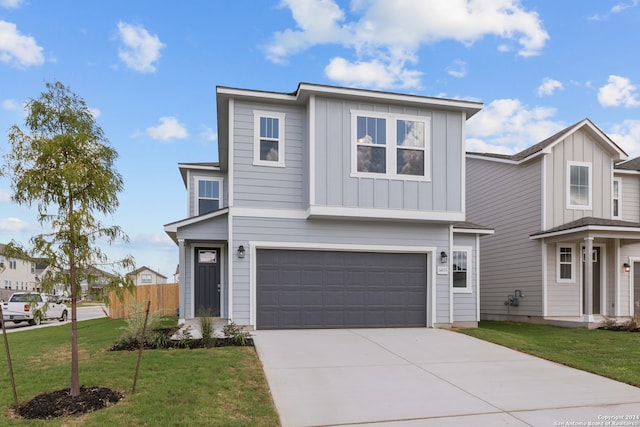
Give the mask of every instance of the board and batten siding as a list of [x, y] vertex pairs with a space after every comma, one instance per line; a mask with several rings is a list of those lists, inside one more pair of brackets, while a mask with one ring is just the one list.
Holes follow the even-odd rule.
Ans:
[[[461, 212], [463, 208], [462, 195], [463, 140], [464, 116], [460, 113], [402, 107], [393, 105], [362, 103], [316, 97], [315, 104], [315, 118], [314, 151], [311, 156], [315, 167], [315, 199], [310, 203], [321, 206], [392, 209], [419, 211]], [[429, 118], [429, 159], [430, 181], [379, 177], [351, 177], [354, 151], [352, 137], [352, 111], [395, 114]], [[395, 168], [394, 164], [387, 168]]]
[[[585, 130], [578, 130], [554, 146], [546, 168], [546, 225], [548, 229], [585, 217], [611, 218], [612, 214], [611, 188], [612, 168], [611, 156]], [[569, 161], [590, 163], [592, 176], [592, 209], [588, 210], [582, 209], [567, 209], [567, 165]]]
[[[248, 249], [244, 259], [232, 258], [233, 280], [233, 314], [235, 322], [242, 325], [250, 325], [251, 297], [250, 292], [251, 280], [249, 267], [251, 260], [250, 241], [268, 242], [331, 245], [368, 245], [381, 247], [388, 246], [408, 246], [435, 247], [438, 253], [442, 250], [449, 251], [449, 225], [428, 224], [420, 225], [413, 223], [399, 223], [372, 221], [328, 220], [309, 220], [243, 217], [235, 217], [233, 223], [234, 246], [243, 245]], [[438, 275], [436, 279], [437, 323], [449, 323], [449, 289], [448, 276]], [[428, 261], [428, 277], [431, 278], [431, 263]], [[430, 301], [426, 311], [430, 311]]]
[[479, 320], [477, 317], [477, 293], [478, 285], [477, 281], [478, 257], [476, 243], [476, 236], [467, 234], [454, 234], [453, 239], [453, 250], [457, 247], [471, 248], [470, 258], [468, 260], [467, 273], [471, 278], [471, 284], [472, 292], [459, 293], [453, 292], [453, 298], [454, 314], [453, 318], [454, 322], [474, 322]]
[[[307, 114], [304, 108], [274, 104], [262, 104], [237, 101], [234, 104], [234, 140], [230, 143], [233, 148], [234, 188], [234, 206], [241, 207], [283, 209], [302, 209], [308, 207], [303, 204], [309, 197], [305, 195], [304, 158], [305, 149], [302, 144], [307, 144], [305, 134], [305, 122]], [[284, 153], [283, 151], [285, 167], [277, 167], [258, 165], [254, 165], [254, 111], [261, 111], [285, 114]]]
[[622, 202], [621, 206], [622, 220], [634, 222], [640, 222], [640, 177], [637, 175], [616, 175], [622, 178], [621, 190]]
[[[529, 235], [541, 230], [542, 204], [541, 182], [542, 168], [540, 160], [517, 165], [467, 158], [467, 217], [469, 221], [494, 228], [496, 234], [481, 238], [480, 284], [481, 316], [500, 315], [514, 315], [543, 316], [542, 292], [542, 255], [540, 242], [530, 240]], [[518, 288], [526, 296], [521, 299], [518, 307], [505, 306], [504, 302]]]

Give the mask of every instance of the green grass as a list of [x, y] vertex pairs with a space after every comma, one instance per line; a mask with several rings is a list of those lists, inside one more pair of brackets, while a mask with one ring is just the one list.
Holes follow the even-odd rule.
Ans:
[[591, 330], [580, 328], [567, 328], [545, 325], [491, 321], [481, 321], [477, 329], [458, 329], [459, 332], [562, 364], [640, 387], [640, 333], [610, 331], [606, 330]]
[[[107, 352], [121, 334], [124, 321], [112, 321], [105, 319], [78, 322], [78, 331], [80, 354], [80, 381], [82, 385], [107, 387], [124, 392], [127, 396], [116, 405], [78, 418], [70, 417], [46, 421], [18, 420], [10, 418], [9, 411], [13, 403], [5, 353], [0, 354], [0, 425], [43, 426], [65, 426], [69, 425], [98, 426], [110, 425], [133, 426], [173, 425], [178, 426], [268, 426], [279, 425], [278, 417], [271, 399], [262, 368], [253, 347], [225, 347], [205, 349], [144, 350], [135, 394], [131, 394], [138, 352]], [[7, 335], [11, 352], [19, 402], [23, 403], [40, 393], [66, 388], [70, 386], [70, 324], [59, 326], [11, 333]]]

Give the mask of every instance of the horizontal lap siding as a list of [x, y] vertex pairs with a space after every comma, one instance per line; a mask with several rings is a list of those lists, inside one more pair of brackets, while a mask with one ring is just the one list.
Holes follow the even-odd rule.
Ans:
[[622, 221], [640, 222], [640, 180], [638, 176], [629, 176], [623, 175], [622, 178]]
[[[232, 142], [234, 158], [234, 206], [240, 207], [263, 208], [298, 209], [305, 208], [304, 203], [307, 198], [303, 184], [306, 180], [303, 168], [305, 162], [303, 158], [305, 151], [302, 144], [306, 144], [305, 129], [306, 110], [297, 107], [263, 104], [253, 104], [237, 101], [235, 105], [234, 139]], [[284, 158], [286, 167], [254, 166], [254, 110], [273, 112], [280, 112], [285, 113]]]
[[[454, 247], [458, 247], [471, 248], [471, 250], [467, 274], [471, 276], [471, 282], [472, 292], [468, 293], [453, 293], [454, 318], [454, 322], [478, 321], [477, 314], [477, 293], [478, 289], [477, 278], [477, 270], [478, 266], [477, 259], [476, 240], [475, 235], [459, 234], [454, 234]], [[479, 290], [482, 294], [483, 289]]]
[[[376, 104], [363, 104], [317, 97], [315, 105], [315, 150], [312, 157], [315, 162], [315, 204], [323, 206], [413, 210], [462, 212], [462, 174], [463, 156], [462, 139], [463, 117], [461, 113], [436, 111]], [[430, 118], [430, 151], [429, 168], [431, 172], [431, 181], [416, 181], [378, 177], [351, 177], [353, 149], [352, 140], [352, 117], [350, 113], [354, 110], [389, 113], [426, 117]], [[388, 169], [397, 165], [387, 165]]]
[[[541, 169], [541, 161], [534, 161], [520, 165], [512, 165], [489, 161], [467, 158], [467, 216], [470, 221], [494, 228], [496, 234], [481, 238], [480, 286], [481, 306], [481, 314], [513, 314], [539, 316], [543, 315], [542, 292], [542, 266], [540, 242], [530, 240], [529, 235], [541, 229]], [[519, 288], [524, 294], [519, 307], [506, 307], [503, 302]]]
[[[436, 247], [436, 252], [443, 250], [449, 251], [449, 229], [447, 225], [419, 225], [415, 223], [400, 223], [365, 221], [309, 220], [281, 219], [235, 217], [233, 223], [234, 246], [244, 245], [248, 249], [252, 241], [306, 243], [337, 245], [427, 246]], [[233, 258], [233, 306], [234, 320], [239, 324], [250, 324], [250, 279], [249, 275], [250, 251], [248, 250], [244, 259]], [[443, 294], [438, 293], [437, 302], [437, 322], [448, 323], [449, 317], [448, 280], [445, 276], [437, 276], [437, 289], [444, 289]]]

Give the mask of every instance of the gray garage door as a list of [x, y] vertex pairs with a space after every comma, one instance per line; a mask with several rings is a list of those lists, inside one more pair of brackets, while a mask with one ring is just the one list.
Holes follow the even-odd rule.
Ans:
[[259, 249], [257, 253], [257, 329], [333, 328], [386, 327], [426, 327], [427, 285], [427, 262], [425, 254], [356, 253], [344, 252]]

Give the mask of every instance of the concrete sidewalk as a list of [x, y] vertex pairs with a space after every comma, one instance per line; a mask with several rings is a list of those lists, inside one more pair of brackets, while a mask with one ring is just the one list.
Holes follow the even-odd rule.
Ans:
[[417, 328], [413, 329], [384, 329], [256, 331], [253, 336], [283, 426], [349, 425], [374, 423], [378, 426], [524, 426], [613, 425], [640, 426], [640, 389], [635, 387], [567, 367], [447, 330]]

